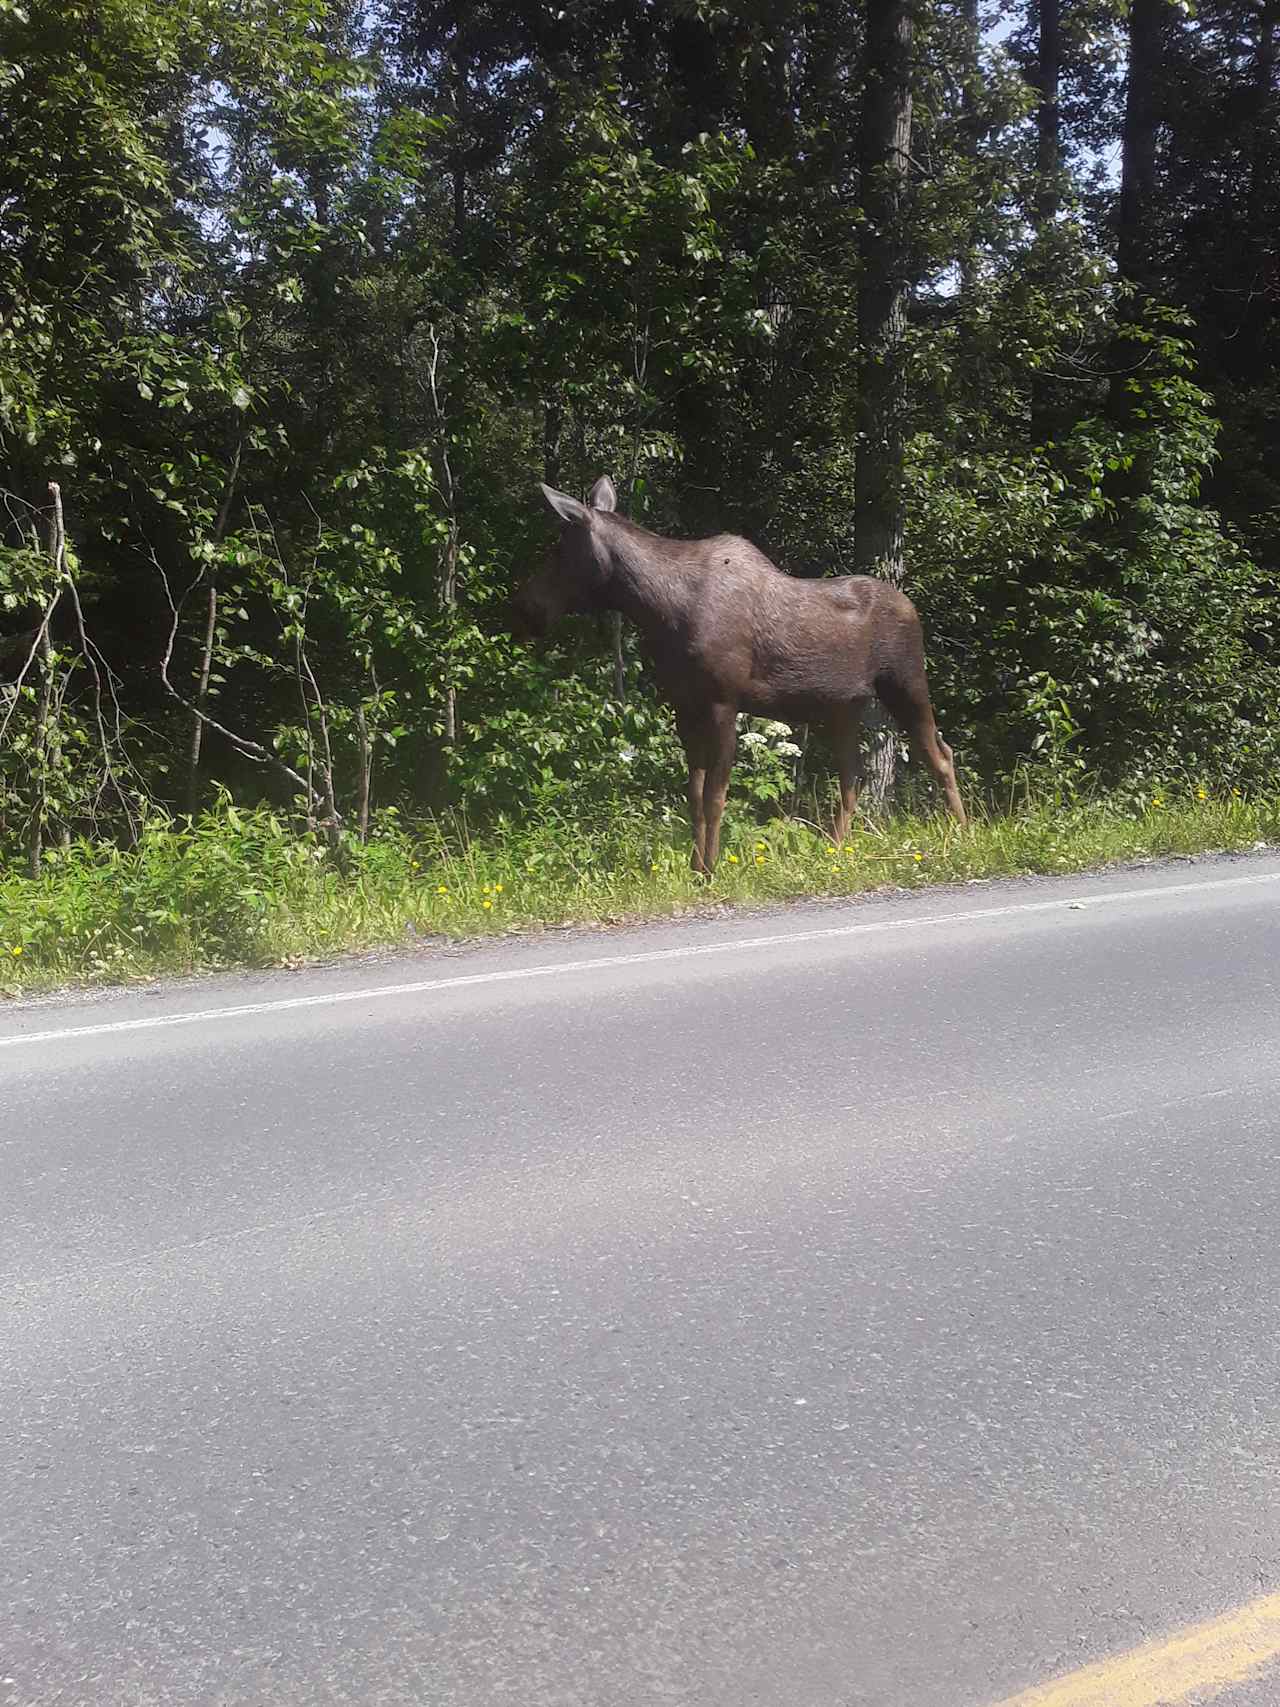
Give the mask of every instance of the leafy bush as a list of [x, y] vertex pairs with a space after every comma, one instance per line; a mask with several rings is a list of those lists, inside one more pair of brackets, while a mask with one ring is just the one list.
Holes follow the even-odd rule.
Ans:
[[[912, 587], [925, 619], [936, 700], [948, 711], [948, 734], [966, 763], [998, 791], [1037, 754], [1063, 779], [1064, 731], [1070, 729], [1071, 771], [1085, 766], [1106, 785], [1137, 777], [1220, 775], [1255, 787], [1269, 781], [1280, 753], [1280, 676], [1275, 657], [1273, 604], [1261, 572], [1195, 496], [1213, 458], [1215, 430], [1207, 396], [1189, 379], [1187, 344], [1156, 319], [1128, 431], [1096, 416], [1079, 421], [1062, 443], [1011, 456], [1004, 450], [945, 463], [928, 439], [916, 444], [911, 537]], [[1143, 468], [1142, 495], [1131, 503], [1123, 496], [1124, 481], [1138, 464]]]

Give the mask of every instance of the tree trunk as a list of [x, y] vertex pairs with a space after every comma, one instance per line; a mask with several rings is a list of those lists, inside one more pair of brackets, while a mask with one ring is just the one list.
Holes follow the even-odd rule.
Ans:
[[1280, 0], [1264, 0], [1258, 25], [1258, 42], [1254, 65], [1252, 131], [1250, 154], [1250, 178], [1247, 208], [1250, 244], [1257, 258], [1258, 275], [1253, 286], [1253, 304], [1264, 304], [1263, 313], [1272, 313], [1265, 274], [1269, 263], [1274, 266], [1275, 245], [1272, 201], [1280, 152], [1277, 133], [1280, 129], [1276, 86], [1277, 36], [1280, 31]]
[[[1143, 298], [1152, 290], [1155, 272], [1152, 232], [1163, 37], [1167, 0], [1132, 0], [1129, 15], [1127, 82], [1122, 132], [1122, 157], [1116, 255], [1119, 278], [1132, 289], [1119, 311], [1117, 331], [1111, 347], [1108, 414], [1123, 433], [1135, 426], [1135, 395], [1130, 382], [1138, 361], [1138, 347], [1125, 332], [1141, 319]], [[1134, 506], [1149, 484], [1150, 472], [1145, 459], [1135, 455], [1132, 466], [1118, 470], [1107, 486], [1122, 526], [1130, 526], [1138, 514]]]
[[855, 562], [860, 571], [885, 574], [900, 583], [903, 570], [903, 430], [904, 368], [902, 347], [906, 321], [906, 263], [903, 226], [911, 141], [912, 102], [910, 76], [912, 17], [904, 0], [870, 0], [861, 149], [861, 194], [864, 217], [861, 246], [858, 327], [861, 358], [857, 406], [858, 450], [855, 484], [856, 519]]
[[1038, 0], [1038, 42], [1036, 76], [1037, 106], [1037, 150], [1034, 216], [1037, 232], [1044, 232], [1056, 219], [1061, 205], [1061, 116], [1060, 111], [1061, 33], [1060, 0]]
[[[440, 491], [448, 520], [448, 530], [444, 548], [439, 586], [440, 605], [445, 614], [450, 641], [453, 637], [453, 618], [457, 604], [457, 589], [460, 548], [460, 529], [457, 511], [457, 492], [449, 450], [448, 416], [442, 401], [439, 388], [440, 341], [434, 325], [426, 327], [431, 346], [427, 389], [435, 431]], [[443, 740], [446, 747], [452, 747], [457, 739], [457, 694], [452, 678], [453, 663], [450, 656], [443, 699]]]
[[[1052, 267], [1054, 250], [1050, 237], [1061, 206], [1061, 115], [1060, 111], [1061, 33], [1060, 0], [1038, 0], [1038, 40], [1035, 85], [1037, 93], [1036, 125], [1037, 129], [1036, 182], [1033, 209], [1034, 226], [1039, 240], [1041, 265], [1047, 270]], [[1031, 378], [1030, 427], [1032, 444], [1042, 444], [1054, 438], [1054, 427], [1051, 384], [1041, 371]], [[1045, 283], [1052, 289], [1052, 282], [1046, 277]]]
[[[960, 12], [963, 26], [963, 83], [961, 93], [961, 125], [962, 146], [974, 175], [973, 182], [976, 186], [979, 142], [977, 100], [980, 72], [979, 56], [980, 34], [977, 0], [961, 0]], [[978, 255], [975, 237], [972, 232], [966, 237], [960, 260], [961, 291], [964, 297], [970, 296], [977, 281], [978, 271]]]
[[1122, 160], [1117, 243], [1117, 267], [1122, 278], [1140, 288], [1149, 288], [1152, 278], [1153, 260], [1150, 228], [1156, 178], [1156, 148], [1159, 113], [1159, 81], [1165, 0], [1132, 0], [1129, 16], [1128, 65], [1122, 137]]
[[[912, 15], [905, 0], [868, 0], [866, 54], [860, 151], [861, 198], [864, 217], [861, 236], [858, 323], [860, 351], [855, 489], [855, 566], [859, 572], [878, 574], [901, 586], [904, 576], [904, 342], [907, 296], [907, 267], [904, 228], [912, 127]], [[872, 805], [883, 809], [893, 789], [897, 745], [889, 728], [879, 716], [873, 718], [868, 783]]]

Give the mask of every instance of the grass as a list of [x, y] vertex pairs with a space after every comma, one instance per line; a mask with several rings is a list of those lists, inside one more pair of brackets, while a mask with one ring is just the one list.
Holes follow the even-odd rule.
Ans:
[[903, 818], [857, 829], [842, 848], [803, 823], [780, 819], [763, 826], [739, 817], [728, 824], [720, 868], [709, 887], [691, 876], [686, 831], [674, 814], [622, 815], [589, 825], [547, 820], [471, 835], [460, 822], [389, 829], [364, 847], [353, 846], [340, 870], [313, 838], [299, 837], [268, 811], [242, 812], [225, 804], [189, 824], [154, 821], [131, 851], [88, 842], [53, 851], [39, 881], [0, 868], [0, 995], [13, 996], [72, 983], [121, 982], [233, 966], [287, 964], [421, 938], [465, 938], [556, 925], [670, 916], [720, 905], [741, 906], [1038, 873], [1068, 873], [1137, 859], [1245, 849], [1280, 842], [1280, 795], [1249, 798], [1197, 786], [1149, 793], [1139, 801], [1101, 798], [1067, 806], [1029, 801], [1021, 809], [979, 817], [964, 833], [940, 818]]

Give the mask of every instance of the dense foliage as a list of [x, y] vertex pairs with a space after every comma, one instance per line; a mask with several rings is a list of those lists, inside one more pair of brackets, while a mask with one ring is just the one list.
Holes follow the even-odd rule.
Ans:
[[[939, 716], [970, 779], [1000, 791], [1029, 764], [1069, 795], [1087, 771], [1109, 780], [1210, 773], [1243, 784], [1274, 775], [1280, 740], [1274, 624], [1280, 568], [1280, 140], [1275, 1], [1043, 0], [1029, 14], [924, 0], [895, 39], [909, 43], [910, 146], [899, 194], [883, 194], [866, 107], [890, 1], [583, 0], [560, 7], [407, 0], [373, 8], [294, 0], [0, 0], [0, 856], [30, 862], [73, 833], [130, 841], [149, 812], [196, 810], [220, 787], [298, 811], [321, 829], [451, 804], [478, 816], [679, 795], [674, 739], [628, 636], [583, 620], [540, 651], [518, 648], [502, 632], [501, 602], [550, 537], [535, 480], [578, 490], [608, 469], [632, 514], [663, 530], [746, 532], [797, 575], [849, 572], [856, 559], [858, 458], [897, 457], [906, 583], [925, 615]], [[762, 725], [745, 745], [737, 786], [763, 807], [801, 799], [821, 742]], [[878, 267], [906, 318], [888, 353], [867, 348], [867, 290]], [[892, 400], [892, 432], [869, 446], [867, 386]]]

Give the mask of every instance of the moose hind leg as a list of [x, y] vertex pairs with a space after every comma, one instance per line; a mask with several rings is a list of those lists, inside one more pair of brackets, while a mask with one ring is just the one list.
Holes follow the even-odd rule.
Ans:
[[710, 720], [707, 770], [703, 796], [705, 820], [704, 868], [709, 876], [718, 859], [721, 822], [736, 751], [737, 723], [734, 707], [715, 706]]
[[828, 730], [836, 761], [840, 798], [833, 834], [834, 843], [838, 846], [846, 839], [864, 773], [860, 726], [867, 702], [863, 700], [854, 700], [829, 721]]
[[688, 771], [687, 795], [693, 844], [691, 864], [694, 873], [702, 873], [708, 869], [705, 861], [706, 827], [704, 800], [706, 771], [703, 767], [690, 764]]
[[878, 696], [907, 736], [913, 751], [934, 777], [950, 814], [962, 826], [966, 824], [967, 817], [957, 784], [952, 752], [937, 729], [922, 662], [917, 670], [883, 676], [875, 682]]
[[688, 712], [677, 712], [677, 729], [685, 751], [688, 769], [687, 796], [693, 845], [691, 863], [694, 873], [710, 871], [705, 861], [706, 827], [704, 800], [705, 794], [707, 732], [702, 720]]

